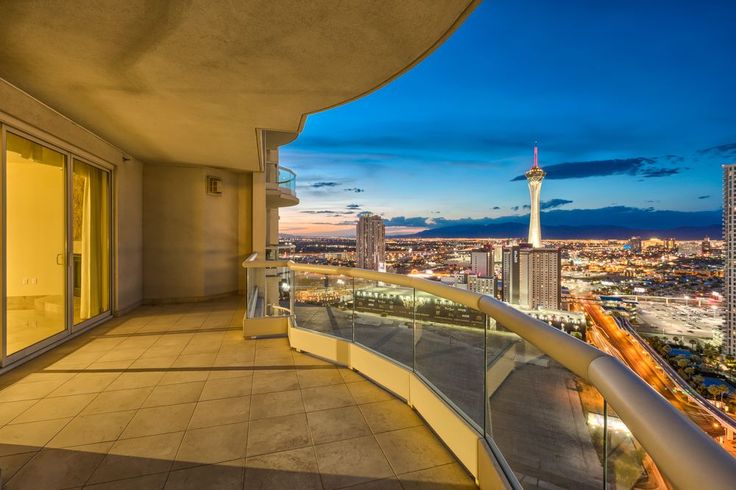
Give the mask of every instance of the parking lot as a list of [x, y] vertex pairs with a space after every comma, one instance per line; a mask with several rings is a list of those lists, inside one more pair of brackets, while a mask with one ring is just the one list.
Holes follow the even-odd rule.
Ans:
[[722, 321], [722, 309], [709, 306], [700, 307], [678, 304], [669, 304], [645, 302], [641, 302], [638, 307], [638, 327], [641, 332], [659, 333], [664, 335], [707, 340], [712, 338], [714, 329], [720, 328]]

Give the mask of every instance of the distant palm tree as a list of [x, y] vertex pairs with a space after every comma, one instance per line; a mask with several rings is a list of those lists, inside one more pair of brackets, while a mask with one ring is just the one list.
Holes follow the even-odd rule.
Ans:
[[721, 384], [717, 385], [716, 384], [708, 386], [707, 390], [709, 394], [715, 398], [720, 396], [722, 402], [723, 394], [728, 393], [729, 389], [725, 384]]

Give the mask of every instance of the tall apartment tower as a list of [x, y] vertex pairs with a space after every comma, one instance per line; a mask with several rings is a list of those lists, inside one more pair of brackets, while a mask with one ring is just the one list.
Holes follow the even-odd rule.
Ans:
[[519, 304], [520, 294], [520, 270], [519, 266], [520, 254], [520, 247], [517, 245], [512, 245], [503, 248], [502, 267], [502, 300], [510, 304]]
[[725, 316], [722, 328], [723, 337], [722, 354], [733, 356], [736, 355], [736, 164], [723, 165], [723, 238], [725, 243], [724, 258], [724, 282]]
[[359, 218], [356, 230], [356, 241], [357, 263], [358, 268], [381, 271], [385, 271], [385, 226], [382, 217], [369, 213], [364, 213]]
[[561, 301], [561, 262], [559, 249], [554, 247], [543, 247], [541, 248], [521, 248], [519, 255], [519, 305], [526, 308], [535, 309], [559, 310]]
[[489, 276], [493, 275], [493, 253], [489, 251], [480, 250], [482, 251], [471, 251], [471, 272], [478, 276]]
[[535, 143], [534, 150], [534, 159], [532, 168], [525, 173], [527, 179], [530, 195], [531, 203], [528, 242], [532, 247], [537, 248], [541, 247], [541, 233], [540, 210], [540, 197], [542, 182], [546, 174], [538, 165], [538, 149]]

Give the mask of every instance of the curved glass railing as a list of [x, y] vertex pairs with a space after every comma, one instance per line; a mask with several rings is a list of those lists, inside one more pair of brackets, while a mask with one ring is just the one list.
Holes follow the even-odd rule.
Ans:
[[412, 371], [486, 439], [511, 481], [525, 488], [621, 489], [626, 488], [727, 488], [736, 478], [736, 461], [625, 366], [597, 349], [492, 298], [418, 278], [356, 269], [278, 262], [262, 262], [249, 267], [280, 266], [289, 270], [290, 307], [295, 327], [354, 342]]
[[278, 170], [278, 182], [277, 180], [278, 187], [283, 188], [289, 190], [292, 194], [296, 195], [296, 174], [290, 169], [286, 167], [279, 165]]

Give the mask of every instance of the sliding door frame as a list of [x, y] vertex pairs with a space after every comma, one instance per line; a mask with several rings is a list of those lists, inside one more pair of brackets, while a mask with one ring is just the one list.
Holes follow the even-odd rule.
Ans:
[[[114, 214], [112, 209], [113, 203], [113, 173], [112, 169], [95, 163], [85, 158], [72, 154], [72, 160], [69, 173], [70, 197], [68, 204], [68, 211], [69, 225], [68, 230], [70, 237], [69, 243], [71, 247], [68, 257], [69, 264], [68, 271], [70, 278], [68, 283], [70, 297], [68, 302], [70, 331], [75, 333], [97, 324], [106, 319], [112, 317], [113, 305], [113, 254], [114, 250], [113, 243], [114, 239], [113, 234], [113, 220]], [[73, 211], [73, 182], [74, 162], [76, 161], [93, 167], [105, 172], [108, 178], [108, 191], [107, 195], [108, 205], [108, 242], [107, 246], [108, 250], [108, 309], [94, 316], [75, 325], [73, 315], [73, 303], [74, 299], [73, 294], [74, 289], [73, 278], [73, 235], [71, 214]]]
[[[5, 367], [45, 350], [71, 336], [98, 324], [112, 316], [115, 287], [114, 275], [115, 207], [115, 166], [72, 146], [62, 147], [48, 141], [58, 139], [39, 131], [30, 132], [7, 124], [0, 120], [0, 194], [0, 229], [2, 236], [0, 259], [1, 289], [0, 287], [1, 353], [0, 366]], [[64, 242], [65, 304], [65, 328], [60, 332], [11, 354], [7, 352], [7, 232], [6, 228], [7, 194], [7, 136], [8, 132], [65, 155], [64, 182], [64, 208], [65, 238]], [[72, 234], [73, 164], [75, 159], [81, 162], [95, 167], [107, 172], [109, 180], [108, 204], [109, 250], [108, 272], [109, 294], [107, 310], [75, 326], [73, 322], [73, 238]]]

